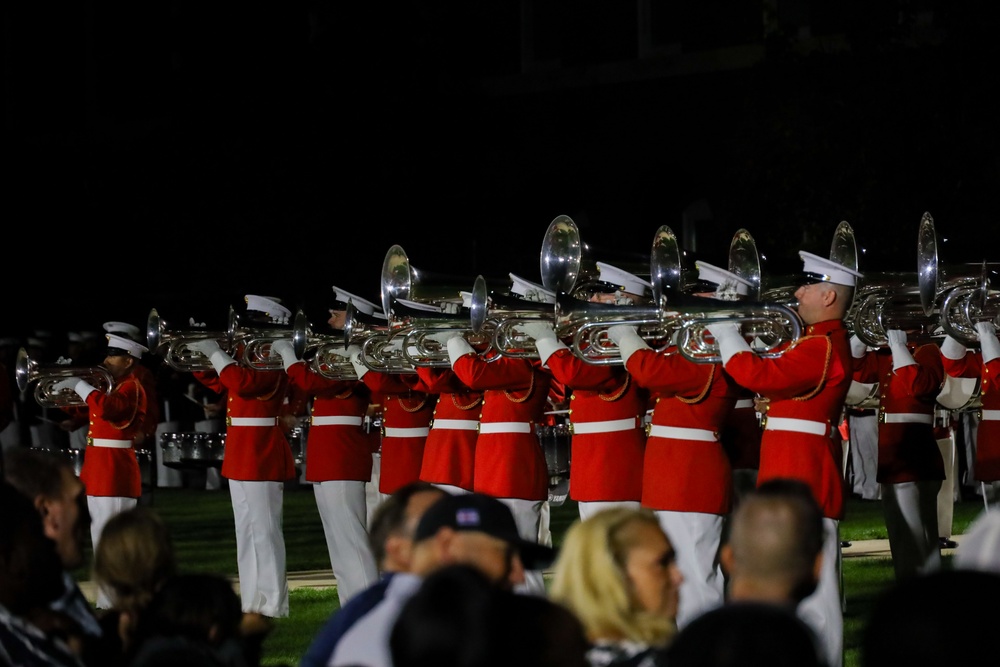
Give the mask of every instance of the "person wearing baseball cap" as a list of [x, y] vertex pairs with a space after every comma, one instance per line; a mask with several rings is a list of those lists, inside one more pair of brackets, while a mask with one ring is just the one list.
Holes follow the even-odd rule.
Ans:
[[[130, 339], [111, 333], [106, 335], [108, 346], [102, 366], [113, 378], [109, 387], [98, 387], [91, 383], [95, 378], [69, 377], [52, 385], [55, 392], [76, 393], [89, 412], [89, 427], [86, 450], [80, 476], [86, 488], [88, 508], [91, 518], [92, 546], [96, 549], [103, 527], [113, 515], [135, 507], [142, 492], [141, 472], [135, 450], [135, 442], [143, 436], [142, 430], [147, 410], [147, 396], [134, 371], [147, 348]], [[111, 608], [111, 601], [106, 592], [99, 589], [96, 602], [98, 609]]]
[[796, 310], [805, 327], [799, 339], [786, 342], [775, 351], [779, 354], [766, 358], [755, 354], [734, 322], [710, 323], [707, 330], [715, 337], [726, 372], [740, 384], [767, 400], [761, 444], [758, 484], [780, 476], [806, 481], [823, 510], [825, 529], [823, 568], [817, 590], [799, 605], [799, 613], [816, 631], [829, 664], [841, 664], [843, 657], [843, 616], [839, 583], [839, 523], [845, 507], [841, 441], [837, 432], [853, 373], [853, 357], [845, 320], [862, 272], [833, 258], [828, 259], [800, 250], [803, 266], [800, 286], [795, 290]]
[[390, 582], [382, 601], [350, 628], [341, 638], [328, 664], [334, 667], [364, 665], [375, 667], [391, 667], [392, 663], [389, 641], [393, 626], [403, 606], [415, 593], [428, 575], [448, 565], [459, 564], [469, 565], [482, 572], [499, 588], [509, 590], [522, 583], [526, 569], [540, 569], [553, 563], [556, 553], [553, 548], [521, 538], [509, 506], [498, 499], [480, 492], [445, 496], [435, 502], [425, 511], [416, 527], [410, 570], [396, 574]]

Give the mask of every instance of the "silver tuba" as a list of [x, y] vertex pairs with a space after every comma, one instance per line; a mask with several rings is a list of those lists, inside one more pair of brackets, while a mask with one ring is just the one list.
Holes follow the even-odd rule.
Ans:
[[34, 360], [30, 359], [25, 348], [20, 348], [15, 361], [15, 377], [18, 388], [23, 391], [36, 382], [34, 393], [35, 400], [40, 406], [59, 408], [87, 405], [73, 389], [55, 390], [53, 386], [62, 380], [74, 377], [84, 380], [105, 394], [113, 387], [114, 381], [110, 371], [101, 366], [83, 367], [73, 367], [61, 364], [47, 364], [43, 366]]

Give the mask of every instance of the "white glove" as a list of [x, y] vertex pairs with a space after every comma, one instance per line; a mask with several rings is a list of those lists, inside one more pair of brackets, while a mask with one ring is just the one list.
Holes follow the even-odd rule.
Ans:
[[469, 342], [462, 336], [452, 338], [447, 341], [447, 347], [450, 363], [453, 368], [458, 359], [467, 354], [476, 352]]
[[975, 327], [979, 335], [983, 363], [987, 363], [1000, 356], [1000, 342], [997, 337], [996, 332], [996, 326], [991, 322], [985, 321], [976, 323]]
[[221, 348], [217, 341], [213, 339], [202, 339], [190, 342], [187, 346], [190, 350], [198, 352], [207, 357], [217, 373], [220, 373], [227, 366], [237, 362], [225, 352]]
[[707, 325], [708, 330], [716, 340], [720, 353], [723, 365], [727, 364], [730, 359], [738, 353], [745, 351], [753, 352], [746, 340], [741, 333], [737, 324], [730, 322], [718, 322]]
[[856, 335], [852, 335], [850, 339], [850, 346], [852, 357], [860, 359], [864, 357], [867, 351], [867, 346]]
[[283, 367], [287, 372], [288, 368], [300, 360], [295, 352], [293, 344], [289, 340], [279, 339], [271, 343], [271, 354], [277, 354], [282, 360]]
[[892, 352], [893, 368], [895, 370], [911, 365], [917, 364], [906, 345], [907, 337], [906, 332], [899, 330], [891, 329], [886, 332], [889, 350]]
[[967, 349], [964, 345], [949, 335], [947, 335], [941, 345], [941, 352], [944, 357], [953, 360], [960, 360], [966, 355]]
[[645, 349], [651, 349], [649, 346], [638, 334], [635, 325], [620, 324], [618, 325], [613, 325], [608, 328], [608, 336], [618, 347], [623, 364], [627, 365], [629, 358], [637, 351]]
[[349, 354], [348, 358], [355, 370], [358, 380], [362, 379], [365, 374], [370, 370], [361, 360], [362, 351], [360, 345], [351, 345], [346, 349]]
[[96, 391], [96, 388], [80, 378], [76, 377], [70, 377], [55, 383], [52, 387], [53, 391], [61, 392], [68, 389], [75, 391], [80, 398], [85, 401], [87, 397], [92, 391]]
[[350, 359], [352, 355], [352, 348], [356, 348], [360, 349], [357, 345], [353, 345], [347, 348], [339, 347], [332, 347], [327, 350], [329, 353], [338, 356], [348, 359]]
[[557, 338], [552, 324], [545, 322], [527, 322], [517, 327], [527, 336], [533, 339], [542, 365], [546, 364], [548, 359], [557, 351], [561, 349], [568, 349], [568, 347]]

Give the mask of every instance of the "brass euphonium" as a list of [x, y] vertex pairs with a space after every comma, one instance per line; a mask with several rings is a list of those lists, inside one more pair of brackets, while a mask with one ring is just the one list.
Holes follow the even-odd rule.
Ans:
[[[295, 342], [294, 332], [295, 328], [295, 321], [290, 325], [283, 323], [264, 324], [256, 323], [249, 326], [241, 325], [237, 314], [231, 308], [229, 333], [228, 337], [233, 347], [242, 349], [241, 358], [243, 364], [257, 370], [283, 370], [283, 362], [280, 355], [271, 355], [271, 344], [277, 340], [291, 340], [294, 347], [297, 343], [296, 353], [301, 356], [304, 351], [304, 341]], [[295, 319], [301, 318], [307, 328], [305, 316], [301, 311], [297, 311]]]
[[216, 340], [221, 348], [229, 354], [234, 352], [238, 318], [234, 309], [230, 306], [228, 316], [228, 322], [226, 331], [216, 331], [194, 328], [188, 331], [170, 330], [155, 308], [151, 309], [147, 321], [147, 347], [154, 354], [161, 355], [168, 366], [180, 372], [209, 371], [214, 369], [209, 359], [204, 355], [188, 347], [188, 343], [201, 340]]
[[573, 353], [584, 361], [596, 365], [623, 364], [619, 348], [607, 334], [609, 327], [619, 324], [634, 326], [641, 337], [655, 350], [664, 351], [670, 344], [671, 338], [679, 323], [675, 312], [668, 310], [666, 304], [680, 298], [683, 274], [679, 244], [672, 230], [664, 224], [655, 233], [650, 256], [650, 274], [653, 298], [651, 304], [618, 305], [585, 301], [565, 293], [557, 294], [555, 325], [556, 336], [567, 341]]
[[[716, 342], [708, 330], [709, 325], [722, 322], [731, 322], [737, 324], [743, 336], [759, 356], [766, 358], [780, 355], [778, 348], [801, 335], [802, 323], [796, 311], [782, 301], [787, 299], [787, 292], [782, 290], [782, 300], [760, 300], [762, 280], [759, 256], [754, 239], [746, 229], [740, 229], [735, 234], [730, 244], [728, 270], [751, 283], [749, 300], [728, 301], [712, 298], [694, 300], [691, 296], [676, 305], [680, 322], [676, 344], [679, 354], [696, 363], [720, 363], [722, 359]], [[842, 222], [835, 234], [831, 256], [847, 252], [846, 233], [853, 242], [853, 233]]]
[[34, 392], [35, 401], [41, 406], [58, 408], [87, 405], [73, 389], [54, 390], [54, 385], [63, 380], [74, 377], [84, 380], [103, 393], [108, 393], [115, 383], [110, 371], [101, 366], [77, 367], [61, 364], [48, 364], [44, 366], [29, 358], [27, 351], [22, 347], [17, 354], [15, 365], [15, 379], [19, 389], [24, 392], [33, 382], [37, 382]]

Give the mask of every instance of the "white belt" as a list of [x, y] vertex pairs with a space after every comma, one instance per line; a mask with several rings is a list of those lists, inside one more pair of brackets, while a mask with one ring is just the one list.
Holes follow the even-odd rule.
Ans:
[[494, 422], [490, 423], [480, 423], [479, 430], [479, 434], [523, 433], [532, 433], [532, 425], [528, 422]]
[[980, 410], [981, 416], [980, 415], [981, 420], [1000, 420], [1000, 410]]
[[603, 421], [571, 423], [571, 432], [574, 434], [594, 434], [626, 431], [638, 428], [637, 421], [635, 417], [620, 419]]
[[362, 426], [363, 420], [362, 416], [343, 416], [330, 415], [326, 416], [311, 416], [311, 424], [315, 426], [330, 426], [335, 425]]
[[933, 424], [933, 415], [929, 414], [915, 413], [886, 413], [882, 412], [879, 419], [884, 423], [910, 423]]
[[820, 422], [809, 420], [793, 418], [767, 417], [765, 423], [765, 430], [792, 431], [824, 436], [828, 435], [829, 431], [829, 425], [825, 422]]
[[475, 431], [479, 426], [479, 420], [473, 420], [441, 419], [435, 419], [432, 424], [432, 428], [436, 430], [464, 430]]
[[277, 425], [277, 417], [227, 417], [226, 421], [227, 426], [266, 427], [272, 427]]
[[405, 438], [420, 437], [426, 437], [429, 433], [429, 427], [411, 427], [407, 428], [391, 427], [386, 427], [383, 434], [387, 437]]
[[88, 438], [88, 442], [91, 446], [111, 448], [131, 448], [133, 444], [131, 440], [121, 440], [97, 438]]
[[658, 425], [651, 425], [649, 433], [649, 437], [657, 437], [670, 439], [687, 440], [710, 441], [714, 442], [718, 440], [716, 432], [711, 430], [680, 427], [673, 427]]
[[754, 399], [742, 399], [735, 402], [734, 408], [750, 408], [754, 407]]

